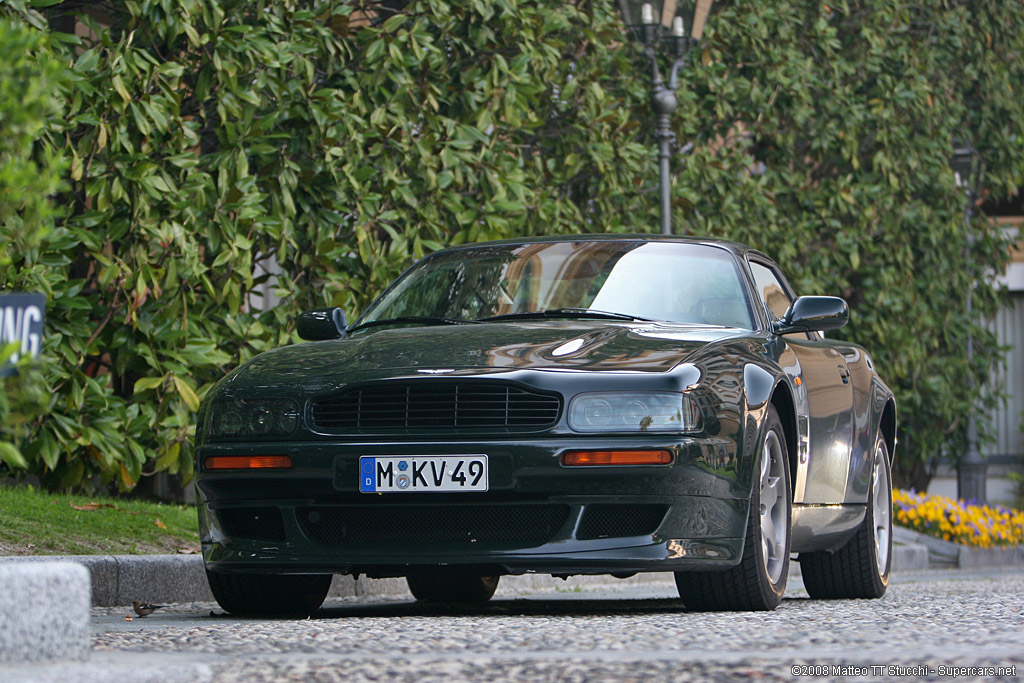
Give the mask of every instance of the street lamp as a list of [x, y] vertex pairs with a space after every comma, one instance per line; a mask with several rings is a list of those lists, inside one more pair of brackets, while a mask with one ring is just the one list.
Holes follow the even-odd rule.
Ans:
[[[645, 56], [649, 59], [652, 66], [652, 106], [656, 115], [656, 135], [659, 144], [660, 190], [660, 221], [662, 234], [671, 234], [670, 177], [670, 162], [671, 148], [674, 137], [670, 127], [670, 116], [677, 107], [676, 95], [678, 71], [686, 64], [687, 54], [701, 39], [712, 0], [697, 0], [693, 11], [689, 35], [686, 34], [684, 18], [680, 12], [678, 0], [619, 0], [619, 7], [622, 18], [634, 39], [643, 44]], [[663, 80], [657, 62], [657, 45], [663, 41], [669, 44], [674, 53], [674, 57], [667, 81]]]
[[[979, 452], [977, 423], [972, 409], [967, 416], [966, 451], [957, 462], [957, 477], [958, 497], [965, 500], [972, 500], [982, 503], [986, 502], [986, 486], [987, 466]], [[954, 172], [958, 186], [962, 188], [966, 196], [965, 217], [965, 224], [969, 250], [974, 240], [971, 225], [975, 198], [979, 190], [982, 173], [982, 159], [977, 150], [968, 141], [954, 141], [954, 151], [949, 163]], [[966, 296], [966, 308], [969, 326], [973, 319], [973, 282], [968, 285]], [[973, 334], [968, 326], [966, 349], [969, 373], [973, 364]]]

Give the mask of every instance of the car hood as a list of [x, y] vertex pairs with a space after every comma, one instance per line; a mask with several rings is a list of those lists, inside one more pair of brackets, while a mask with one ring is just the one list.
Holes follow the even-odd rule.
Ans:
[[352, 382], [407, 375], [459, 375], [522, 369], [559, 370], [667, 372], [705, 344], [746, 335], [749, 331], [728, 328], [650, 323], [626, 323], [598, 321], [560, 321], [516, 322], [380, 329], [344, 339], [292, 345], [261, 354], [230, 376], [227, 386], [258, 385], [265, 388], [302, 386], [308, 389], [330, 389]]

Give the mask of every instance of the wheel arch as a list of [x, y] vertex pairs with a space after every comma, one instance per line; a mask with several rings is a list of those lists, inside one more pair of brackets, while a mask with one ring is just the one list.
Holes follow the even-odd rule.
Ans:
[[894, 398], [889, 397], [882, 412], [879, 422], [879, 430], [886, 442], [889, 454], [889, 461], [890, 467], [893, 465], [895, 457], [895, 450], [897, 437], [896, 418], [896, 410]]
[[771, 372], [763, 367], [752, 363], [744, 367], [744, 381], [748, 419], [748, 434], [761, 434], [769, 405], [774, 406], [780, 418], [786, 443], [786, 456], [788, 461], [791, 485], [795, 487], [798, 472], [799, 452], [797, 413], [794, 394], [782, 373]]
[[785, 382], [780, 381], [776, 384], [769, 402], [775, 407], [783, 426], [792, 485], [795, 487], [797, 479], [798, 451], [798, 433], [795, 404], [793, 394]]

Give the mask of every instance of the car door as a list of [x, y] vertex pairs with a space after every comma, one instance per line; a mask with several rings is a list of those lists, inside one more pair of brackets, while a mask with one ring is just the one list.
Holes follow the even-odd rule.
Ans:
[[[842, 342], [825, 339], [818, 333], [795, 333], [784, 336], [784, 341], [797, 358], [799, 382], [794, 379], [797, 391], [803, 394], [796, 403], [807, 405], [807, 416], [798, 416], [798, 437], [802, 441], [797, 472], [794, 482], [794, 502], [808, 504], [835, 504], [845, 502], [853, 437], [853, 388]], [[773, 263], [751, 259], [749, 263], [756, 290], [771, 321], [781, 320], [794, 299], [791, 288]]]

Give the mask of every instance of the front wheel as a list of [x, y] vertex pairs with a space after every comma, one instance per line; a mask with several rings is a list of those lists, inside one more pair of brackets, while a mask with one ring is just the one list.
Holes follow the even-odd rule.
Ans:
[[888, 445], [880, 433], [874, 449], [869, 499], [864, 520], [855, 535], [841, 548], [833, 552], [802, 553], [799, 558], [805, 586], [810, 597], [820, 599], [866, 598], [871, 599], [882, 597], [886, 591], [890, 576], [892, 549], [892, 499]]
[[411, 593], [417, 601], [435, 603], [480, 603], [488, 601], [496, 590], [500, 576], [482, 576], [469, 572], [437, 570], [420, 572], [405, 577]]
[[219, 605], [226, 611], [237, 616], [304, 617], [313, 613], [321, 606], [330, 588], [332, 575], [229, 574], [206, 570], [211, 591]]
[[769, 407], [759, 451], [757, 472], [759, 476], [752, 489], [743, 554], [739, 564], [725, 571], [675, 572], [675, 581], [681, 598], [686, 608], [697, 611], [765, 611], [774, 610], [781, 602], [788, 578], [791, 516], [791, 494], [788, 453], [781, 421], [774, 406]]

